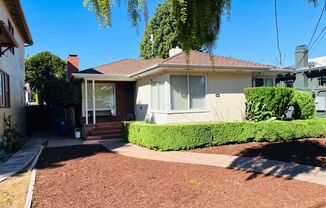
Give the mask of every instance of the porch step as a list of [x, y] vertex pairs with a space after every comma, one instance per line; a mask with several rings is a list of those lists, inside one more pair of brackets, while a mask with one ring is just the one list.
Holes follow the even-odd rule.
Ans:
[[86, 135], [85, 140], [98, 140], [109, 139], [113, 139], [122, 138], [123, 136], [123, 134], [121, 133], [114, 133], [116, 134], [101, 135], [97, 135], [87, 136]]
[[120, 126], [123, 124], [119, 121], [111, 121], [113, 122], [108, 122], [93, 124], [89, 124], [85, 125], [85, 128], [102, 127], [106, 127], [111, 126], [109, 127], [114, 126]]
[[113, 134], [122, 133], [122, 129], [120, 128], [116, 128], [118, 129], [97, 129], [93, 131], [91, 131], [90, 130], [89, 135], [93, 136], [102, 135], [106, 135]]
[[115, 122], [110, 122], [94, 124], [89, 124], [84, 126], [84, 132], [87, 134], [83, 136], [85, 140], [96, 140], [109, 139], [122, 138], [123, 136], [123, 127], [121, 122], [117, 122], [113, 121]]

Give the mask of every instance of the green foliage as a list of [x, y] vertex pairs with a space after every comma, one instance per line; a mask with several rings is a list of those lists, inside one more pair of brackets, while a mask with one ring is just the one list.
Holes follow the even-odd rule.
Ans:
[[[154, 14], [154, 15], [149, 22], [146, 27], [142, 40], [140, 44], [140, 51], [141, 49], [140, 55], [145, 59], [149, 59], [155, 57], [167, 58], [169, 54], [169, 50], [177, 46], [181, 46], [181, 44], [178, 40], [178, 33], [176, 25], [177, 22], [173, 16], [171, 12], [171, 5], [169, 2], [165, 2], [165, 3], [158, 5]], [[152, 44], [150, 40], [152, 34], [153, 34], [154, 40], [154, 47], [152, 51]], [[191, 49], [200, 50], [202, 47], [197, 45]]]
[[70, 82], [67, 81], [62, 79], [57, 79], [59, 80], [52, 80], [47, 82], [46, 81], [44, 95], [45, 93], [45, 100], [47, 104], [52, 105], [53, 105], [74, 106], [79, 105], [81, 101], [81, 94], [80, 85], [76, 83]]
[[199, 124], [177, 124], [157, 125], [140, 122], [128, 123], [125, 124], [124, 133], [126, 139], [130, 142], [152, 149], [156, 149], [164, 151], [169, 150], [176, 150], [191, 149], [197, 147], [219, 145], [234, 143], [257, 142], [268, 141], [272, 142], [277, 141], [288, 141], [303, 138], [322, 137], [326, 137], [326, 119], [312, 119], [310, 120], [280, 121], [246, 122], [215, 123]]
[[44, 100], [44, 96], [43, 92], [45, 83], [52, 80], [65, 78], [66, 72], [66, 62], [61, 59], [57, 56], [49, 52], [45, 51], [46, 52], [41, 52], [27, 58], [25, 62], [26, 80], [30, 85], [31, 89], [39, 94], [39, 98], [41, 102]]
[[194, 46], [199, 45], [203, 46], [204, 50], [211, 52], [220, 31], [220, 26], [222, 17], [225, 12], [228, 14], [230, 13], [231, 5], [231, 0], [203, 0], [199, 1], [193, 0], [169, 0], [172, 5], [172, 11], [175, 18], [177, 22], [178, 34], [178, 39], [180, 40], [182, 48], [187, 51], [193, 48]]
[[291, 100], [291, 105], [293, 105], [295, 110], [294, 111], [294, 118], [297, 119], [309, 119], [315, 117], [315, 113], [316, 109], [315, 101], [311, 93], [308, 92], [294, 91], [294, 95], [292, 101]]
[[252, 121], [259, 121], [266, 120], [270, 119], [274, 117], [278, 119], [284, 119], [286, 110], [289, 108], [294, 93], [294, 89], [282, 87], [259, 87], [255, 88], [245, 88], [244, 90], [247, 102], [246, 103], [246, 119]]
[[18, 123], [14, 123], [11, 118], [13, 118], [9, 115], [7, 118], [4, 114], [4, 130], [3, 135], [6, 139], [7, 144], [9, 147], [9, 151], [14, 151], [18, 149], [23, 145], [24, 141], [24, 136], [22, 132], [20, 131]]
[[[177, 21], [177, 28], [178, 26], [177, 34], [181, 43], [182, 48], [186, 51], [194, 48], [199, 45], [204, 46], [204, 50], [210, 52], [212, 49], [220, 31], [221, 18], [225, 12], [229, 15], [231, 8], [231, 0], [165, 0], [173, 5], [172, 10], [174, 19]], [[113, 0], [83, 0], [84, 6], [89, 8], [90, 11], [94, 12], [99, 23], [110, 28], [111, 22], [112, 7], [116, 1], [119, 6], [120, 4], [120, 0], [115, 1]], [[142, 13], [147, 24], [148, 11], [146, 0], [128, 0], [128, 12], [133, 26], [137, 26], [141, 18], [141, 12]], [[305, 0], [310, 3], [317, 4], [318, 0]]]

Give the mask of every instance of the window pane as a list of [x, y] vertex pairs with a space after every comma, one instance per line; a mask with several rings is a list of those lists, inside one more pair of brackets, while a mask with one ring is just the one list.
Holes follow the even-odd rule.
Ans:
[[273, 79], [271, 78], [265, 78], [265, 87], [273, 87]]
[[158, 105], [159, 103], [158, 109], [160, 110], [164, 110], [165, 108], [165, 86], [164, 82], [159, 82], [158, 85]]
[[4, 106], [4, 76], [3, 76], [4, 74], [0, 72], [0, 106]]
[[176, 110], [188, 110], [188, 80], [187, 76], [184, 76], [174, 75], [170, 77], [171, 93], [171, 109]]
[[151, 107], [153, 110], [157, 110], [158, 108], [158, 92], [157, 87], [158, 89], [157, 82], [152, 82], [151, 85], [151, 103], [152, 107]]
[[256, 79], [255, 80], [255, 87], [263, 87], [264, 85], [264, 80], [260, 78]]
[[[114, 85], [104, 84], [95, 84], [95, 104], [96, 110], [104, 110], [113, 109], [115, 104], [114, 103]], [[87, 90], [88, 96], [88, 107], [90, 111], [93, 107], [92, 96], [92, 84], [88, 84]]]
[[190, 108], [192, 109], [201, 108], [205, 108], [205, 76], [189, 76], [189, 84], [190, 102]]

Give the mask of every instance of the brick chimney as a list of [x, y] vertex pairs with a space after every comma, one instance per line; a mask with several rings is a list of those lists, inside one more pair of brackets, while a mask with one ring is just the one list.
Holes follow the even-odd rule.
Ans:
[[69, 55], [67, 59], [67, 79], [69, 80], [71, 77], [72, 73], [75, 73], [79, 71], [79, 60], [77, 56], [78, 55], [73, 54], [69, 54]]

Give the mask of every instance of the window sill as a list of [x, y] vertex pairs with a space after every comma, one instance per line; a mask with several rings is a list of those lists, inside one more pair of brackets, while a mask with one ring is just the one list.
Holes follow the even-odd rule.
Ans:
[[211, 112], [207, 109], [199, 109], [197, 110], [172, 110], [167, 112], [167, 114], [180, 114], [195, 113], [206, 113]]

